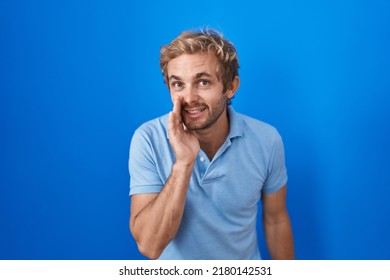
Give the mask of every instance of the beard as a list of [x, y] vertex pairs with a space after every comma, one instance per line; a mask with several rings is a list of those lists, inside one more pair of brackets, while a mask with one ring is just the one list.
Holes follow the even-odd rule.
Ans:
[[[181, 112], [183, 122], [187, 129], [196, 131], [211, 128], [217, 121], [224, 112], [226, 108], [227, 104], [227, 98], [224, 94], [223, 97], [219, 99], [216, 103], [210, 106], [204, 103], [200, 103], [196, 102], [190, 105], [186, 103], [182, 105], [182, 114]], [[194, 119], [189, 116], [187, 116], [185, 110], [189, 110], [191, 108], [206, 108], [202, 112], [202, 116], [198, 119]]]

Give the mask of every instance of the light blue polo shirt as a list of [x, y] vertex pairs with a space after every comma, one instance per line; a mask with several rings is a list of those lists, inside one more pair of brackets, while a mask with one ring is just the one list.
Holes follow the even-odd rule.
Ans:
[[[261, 259], [257, 240], [256, 227], [258, 204], [262, 194], [275, 192], [285, 185], [287, 181], [283, 144], [280, 136], [276, 129], [265, 123], [238, 113], [229, 105], [228, 110], [230, 125], [230, 131], [226, 140], [211, 161], [202, 150], [198, 155], [189, 185], [183, 217], [177, 234], [161, 255], [159, 259]], [[168, 114], [144, 124], [135, 131], [131, 143], [129, 161], [130, 183], [130, 195], [146, 193], [157, 193], [161, 191], [170, 174], [175, 157], [169, 142], [167, 128]]]

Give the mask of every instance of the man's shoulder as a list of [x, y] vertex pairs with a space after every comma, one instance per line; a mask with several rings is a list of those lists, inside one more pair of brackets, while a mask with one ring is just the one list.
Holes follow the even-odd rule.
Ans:
[[236, 112], [235, 114], [242, 124], [243, 128], [243, 133], [245, 134], [249, 134], [253, 136], [266, 137], [272, 137], [272, 138], [279, 134], [276, 128], [272, 125], [259, 119], [249, 116], [248, 115]]
[[267, 130], [276, 130], [276, 128], [270, 124], [266, 122], [261, 120], [247, 115], [241, 114], [242, 118], [248, 126], [262, 129]]
[[150, 120], [143, 123], [135, 130], [134, 134], [138, 134], [149, 135], [151, 136], [161, 134], [161, 133], [166, 134], [167, 126], [168, 114], [166, 114], [159, 117]]

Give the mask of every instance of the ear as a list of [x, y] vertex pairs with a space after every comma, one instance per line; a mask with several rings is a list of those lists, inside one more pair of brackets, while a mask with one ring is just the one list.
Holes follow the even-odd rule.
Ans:
[[235, 94], [240, 84], [240, 80], [238, 76], [235, 76], [232, 82], [226, 92], [228, 99], [233, 98], [233, 97]]

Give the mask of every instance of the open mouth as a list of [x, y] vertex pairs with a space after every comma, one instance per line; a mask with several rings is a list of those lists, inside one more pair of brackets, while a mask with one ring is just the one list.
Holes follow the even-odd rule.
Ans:
[[185, 112], [191, 116], [195, 116], [200, 114], [205, 110], [207, 109], [205, 108], [198, 108], [194, 109], [188, 109], [184, 110]]
[[202, 108], [186, 109], [184, 110], [186, 114], [190, 116], [191, 117], [199, 117], [202, 113], [203, 112], [206, 110], [206, 107], [204, 107]]

